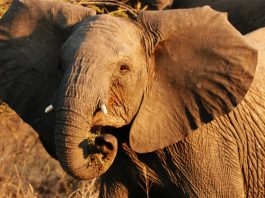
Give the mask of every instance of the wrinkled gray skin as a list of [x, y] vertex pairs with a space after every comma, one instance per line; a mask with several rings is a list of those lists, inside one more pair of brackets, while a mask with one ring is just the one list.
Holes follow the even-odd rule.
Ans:
[[[16, 0], [8, 12], [0, 22], [0, 98], [9, 104], [26, 122], [30, 123], [39, 134], [49, 152], [58, 159], [65, 171], [78, 179], [89, 179], [101, 176], [100, 197], [264, 197], [265, 175], [265, 88], [264, 38], [265, 30], [261, 29], [244, 37], [228, 23], [225, 16], [207, 8], [153, 12], [145, 12], [134, 19], [121, 18], [105, 15], [95, 16], [91, 10], [52, 1], [37, 1], [25, 0], [23, 4]], [[52, 103], [55, 111], [44, 115], [44, 108]], [[100, 110], [102, 103], [107, 106], [107, 115]], [[257, 48], [259, 52], [257, 65], [257, 52], [253, 47]]]
[[[228, 13], [228, 19], [241, 33], [245, 34], [257, 29], [261, 27], [265, 27], [265, 0], [141, 0], [142, 5], [147, 5], [148, 9], [155, 10], [169, 9], [192, 8], [208, 5], [212, 8], [218, 11]], [[136, 1], [132, 0], [129, 2], [134, 6]]]

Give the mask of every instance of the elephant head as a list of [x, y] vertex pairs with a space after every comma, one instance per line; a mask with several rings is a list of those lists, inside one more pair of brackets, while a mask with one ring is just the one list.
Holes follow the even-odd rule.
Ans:
[[[56, 147], [56, 156], [65, 170], [70, 174], [81, 179], [89, 179], [100, 175], [109, 169], [117, 154], [119, 134], [115, 129], [127, 126], [129, 134], [129, 144], [134, 151], [141, 153], [151, 152], [165, 147], [183, 139], [203, 124], [231, 111], [243, 98], [252, 83], [257, 61], [257, 53], [228, 22], [225, 15], [212, 10], [208, 7], [190, 9], [163, 11], [149, 11], [141, 13], [134, 19], [104, 15], [95, 16], [92, 10], [50, 0], [25, 0], [15, 1], [0, 23], [0, 98], [6, 102], [46, 140]], [[51, 102], [55, 111], [44, 115], [44, 110]], [[49, 137], [54, 129], [55, 137]]]

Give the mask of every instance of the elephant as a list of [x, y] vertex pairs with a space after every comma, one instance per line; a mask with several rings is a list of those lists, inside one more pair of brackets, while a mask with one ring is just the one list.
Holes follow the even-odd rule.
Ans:
[[[143, 6], [148, 6], [148, 9], [155, 10], [170, 9], [193, 8], [208, 5], [212, 8], [218, 11], [223, 12], [228, 12], [228, 20], [243, 34], [249, 33], [257, 29], [265, 26], [265, 1], [263, 0], [204, 0], [143, 0], [139, 2], [141, 2]], [[132, 0], [130, 2], [133, 6], [139, 1]]]
[[63, 169], [72, 176], [81, 179], [101, 178], [100, 197], [265, 197], [265, 101], [265, 65], [264, 61], [265, 53], [265, 29], [261, 29], [244, 36], [229, 23], [226, 14], [220, 13], [208, 7], [159, 11], [145, 11], [130, 18], [107, 15], [96, 15], [91, 9], [51, 0], [15, 0], [0, 22], [0, 99], [4, 101], [35, 129], [48, 152], [59, 161]]

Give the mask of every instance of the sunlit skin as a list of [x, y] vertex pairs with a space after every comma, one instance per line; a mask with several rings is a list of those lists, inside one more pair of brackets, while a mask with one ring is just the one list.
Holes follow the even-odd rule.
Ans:
[[176, 10], [156, 12], [143, 12], [135, 18], [116, 17], [108, 15], [96, 15], [93, 10], [55, 1], [39, 1], [25, 0], [23, 3], [16, 1], [0, 23], [0, 98], [9, 104], [27, 122], [39, 133], [41, 140], [49, 153], [57, 159], [68, 174], [80, 179], [90, 179], [101, 176], [100, 197], [228, 197], [263, 196], [264, 191], [265, 137], [265, 112], [264, 103], [265, 91], [261, 85], [264, 84], [263, 44], [264, 29], [244, 37], [228, 22], [226, 16], [207, 7], [185, 10]]

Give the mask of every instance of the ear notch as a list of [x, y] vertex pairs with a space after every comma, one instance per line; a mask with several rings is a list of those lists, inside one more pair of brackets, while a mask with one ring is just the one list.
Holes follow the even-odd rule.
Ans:
[[62, 72], [59, 68], [60, 64], [60, 49], [65, 39], [65, 35], [72, 26], [80, 22], [88, 16], [95, 15], [95, 11], [90, 9], [52, 0], [14, 0], [10, 8], [0, 21], [0, 99], [7, 103], [11, 107], [45, 139], [52, 140], [49, 136], [52, 136], [54, 118], [54, 114], [45, 115], [44, 110], [52, 102], [62, 77]]
[[150, 84], [144, 96], [143, 102], [137, 115], [133, 123], [130, 134], [130, 144], [133, 149], [140, 153], [150, 152], [175, 143], [181, 140], [204, 123], [208, 123], [217, 117], [225, 114], [232, 110], [243, 98], [251, 85], [255, 72], [257, 61], [257, 51], [250, 47], [242, 35], [229, 24], [225, 15], [221, 13], [214, 11], [208, 7], [201, 8], [164, 11], [149, 11], [142, 14], [138, 19], [148, 32], [152, 32], [151, 39], [157, 40], [153, 54], [153, 64], [155, 72], [155, 76], [150, 80]]

